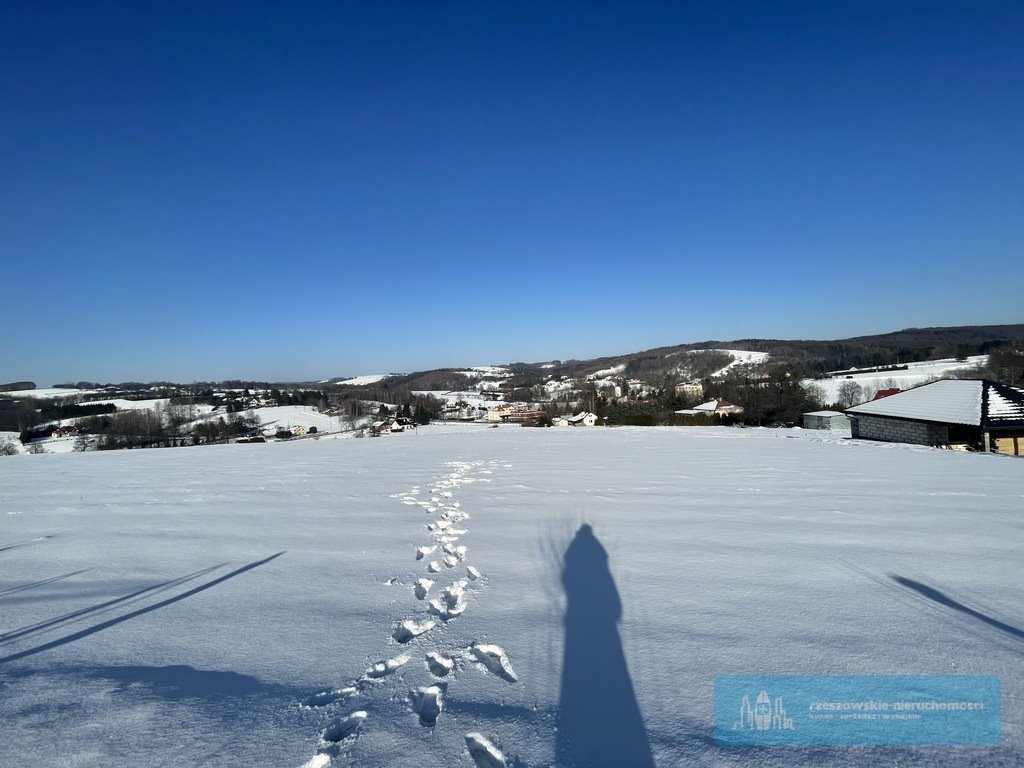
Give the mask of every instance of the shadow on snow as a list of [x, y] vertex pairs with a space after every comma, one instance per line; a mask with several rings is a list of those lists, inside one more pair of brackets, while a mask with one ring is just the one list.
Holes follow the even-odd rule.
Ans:
[[939, 590], [917, 581], [897, 575], [889, 576], [898, 584], [917, 593], [931, 601], [969, 616], [1019, 640], [1024, 640], [1024, 630], [996, 619], [955, 600]]
[[636, 698], [624, 655], [617, 625], [621, 618], [622, 606], [608, 563], [608, 554], [595, 536], [590, 525], [583, 524], [565, 552], [562, 582], [566, 597], [565, 636], [555, 761], [560, 766], [579, 768], [599, 768], [603, 766], [642, 768], [654, 766], [650, 743]]
[[[283, 551], [261, 560], [251, 563], [162, 601], [134, 610], [26, 650], [0, 657], [0, 664], [24, 658], [70, 643], [193, 596], [226, 581], [265, 564], [281, 556]], [[25, 627], [0, 637], [0, 643], [4, 643], [78, 620], [85, 616], [116, 606], [120, 608], [146, 594], [155, 594], [194, 579], [220, 566], [214, 567], [150, 587], [87, 609], [82, 609], [38, 624]]]
[[55, 576], [29, 583], [10, 587], [0, 590], [0, 596], [6, 596], [31, 590], [52, 584], [87, 572], [91, 569], [87, 568]]

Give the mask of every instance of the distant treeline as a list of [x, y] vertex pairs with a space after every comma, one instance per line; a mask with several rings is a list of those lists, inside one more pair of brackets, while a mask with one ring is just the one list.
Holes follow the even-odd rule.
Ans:
[[92, 403], [78, 404], [66, 400], [52, 399], [24, 399], [20, 400], [0, 399], [0, 431], [7, 431], [23, 433], [34, 430], [38, 425], [66, 419], [113, 413], [117, 408], [112, 403]]
[[706, 391], [703, 400], [721, 398], [744, 409], [743, 414], [722, 416], [676, 414], [677, 410], [688, 408], [694, 404], [692, 400], [677, 396], [672, 388], [662, 389], [641, 400], [621, 400], [600, 396], [585, 404], [609, 425], [661, 426], [674, 425], [697, 425], [701, 424], [724, 425], [739, 423], [761, 426], [778, 423], [798, 423], [803, 413], [820, 409], [824, 405], [818, 392], [803, 386], [799, 380], [779, 374], [765, 380], [748, 381], [740, 378], [714, 385]]
[[81, 432], [99, 437], [97, 447], [101, 450], [184, 446], [223, 442], [233, 438], [256, 433], [260, 426], [259, 418], [249, 414], [233, 413], [200, 421], [188, 432], [183, 432], [181, 428], [187, 417], [182, 414], [162, 413], [158, 410], [144, 409], [117, 412], [113, 414], [85, 419], [78, 424]]
[[31, 381], [21, 381], [19, 382], [15, 382], [4, 384], [0, 384], [0, 392], [6, 392], [24, 390], [32, 390], [36, 389], [36, 383]]

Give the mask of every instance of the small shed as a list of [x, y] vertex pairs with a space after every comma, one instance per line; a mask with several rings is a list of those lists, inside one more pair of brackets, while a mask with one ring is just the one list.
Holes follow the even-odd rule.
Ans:
[[803, 427], [807, 429], [817, 429], [846, 430], [850, 429], [850, 418], [843, 413], [838, 411], [825, 410], [806, 413], [802, 415]]

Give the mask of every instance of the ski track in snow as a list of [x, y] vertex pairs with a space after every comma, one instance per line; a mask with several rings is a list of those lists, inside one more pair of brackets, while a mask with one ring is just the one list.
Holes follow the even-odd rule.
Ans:
[[[483, 573], [468, 561], [470, 548], [461, 541], [470, 531], [464, 526], [471, 517], [454, 497], [461, 484], [491, 481], [471, 474], [493, 474], [494, 467], [509, 466], [497, 461], [477, 461], [448, 461], [448, 472], [427, 487], [426, 499], [420, 486], [393, 496], [406, 506], [417, 506], [435, 518], [424, 526], [429, 542], [415, 549], [414, 559], [427, 575], [414, 580], [412, 610], [416, 601], [427, 602], [427, 615], [417, 612], [417, 618], [395, 617], [391, 624], [390, 637], [407, 651], [374, 663], [356, 680], [315, 693], [299, 704], [302, 708], [327, 711], [330, 718], [321, 732], [314, 756], [299, 768], [329, 768], [336, 758], [344, 760], [359, 738], [372, 738], [372, 731], [362, 732], [363, 721], [377, 717], [396, 718], [393, 708], [402, 704], [394, 697], [375, 702], [370, 696], [373, 687], [387, 677], [402, 681], [403, 669], [415, 657], [418, 638], [430, 635], [435, 628], [456, 620], [470, 607], [468, 596], [487, 589]], [[449, 686], [456, 681], [459, 658], [511, 683], [519, 681], [502, 646], [474, 643], [468, 647], [427, 651], [422, 659], [436, 682], [410, 689], [405, 711], [418, 715], [420, 726], [433, 728], [444, 710]], [[505, 768], [505, 755], [484, 735], [474, 731], [465, 735], [465, 753], [481, 768]], [[399, 576], [386, 581], [387, 585], [406, 584]]]

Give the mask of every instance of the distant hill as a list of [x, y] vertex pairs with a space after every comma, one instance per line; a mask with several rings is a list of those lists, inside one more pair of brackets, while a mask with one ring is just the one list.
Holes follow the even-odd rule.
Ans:
[[0, 384], [0, 392], [7, 392], [27, 390], [32, 390], [36, 389], [36, 383], [31, 381], [19, 381], [21, 382], [16, 382], [4, 384]]
[[560, 378], [582, 379], [600, 373], [621, 379], [639, 378], [658, 384], [670, 379], [707, 377], [731, 362], [736, 363], [735, 351], [768, 353], [767, 360], [755, 366], [763, 370], [783, 369], [795, 376], [811, 377], [846, 368], [890, 365], [944, 358], [961, 358], [988, 353], [1003, 348], [1024, 350], [1024, 324], [912, 328], [881, 334], [834, 340], [793, 340], [757, 338], [701, 341], [600, 358], [511, 363], [489, 372], [467, 369], [439, 369], [387, 376], [374, 383], [375, 388], [407, 388], [411, 390], [451, 390], [468, 389], [491, 382], [506, 391], [529, 387]]

